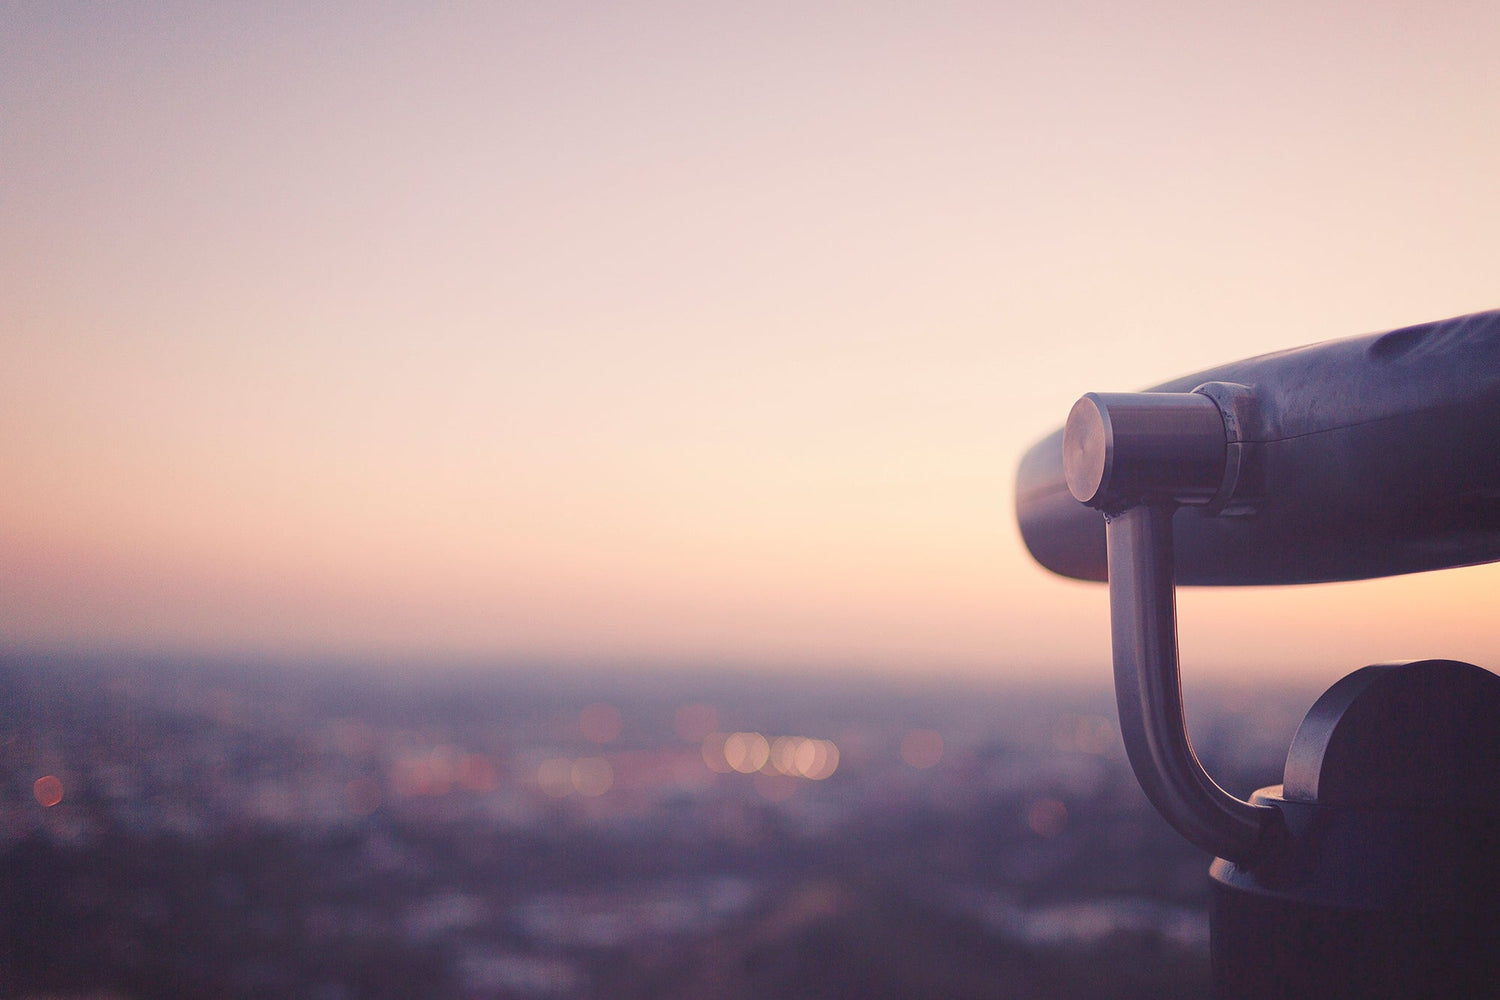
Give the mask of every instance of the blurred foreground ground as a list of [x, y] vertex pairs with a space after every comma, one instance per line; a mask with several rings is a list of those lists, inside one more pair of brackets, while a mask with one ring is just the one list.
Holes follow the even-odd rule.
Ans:
[[[1171, 832], [1145, 803], [1124, 761], [1106, 676], [1095, 689], [1006, 688], [842, 679], [583, 675], [577, 673], [285, 668], [10, 655], [0, 664], [0, 996], [410, 998], [939, 998], [1198, 997], [1208, 993], [1206, 858]], [[1237, 795], [1279, 780], [1286, 747], [1313, 691], [1188, 691], [1191, 730], [1212, 775]]]

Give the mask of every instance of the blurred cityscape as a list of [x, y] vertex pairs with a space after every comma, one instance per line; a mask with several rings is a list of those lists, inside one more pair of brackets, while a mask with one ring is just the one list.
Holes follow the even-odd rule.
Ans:
[[[542, 670], [396, 670], [336, 665], [296, 668], [7, 654], [0, 668], [0, 997], [613, 998], [935, 998], [1198, 997], [1208, 993], [1206, 858], [1171, 832], [1144, 801], [1124, 759], [1106, 675], [1096, 687], [1009, 687], [855, 677], [604, 675]], [[1211, 774], [1237, 795], [1279, 781], [1286, 748], [1314, 691], [1188, 691], [1191, 730]]]

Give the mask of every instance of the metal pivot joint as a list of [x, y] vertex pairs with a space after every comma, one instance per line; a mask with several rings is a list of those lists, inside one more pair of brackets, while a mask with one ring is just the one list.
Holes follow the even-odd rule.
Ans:
[[1221, 858], [1244, 863], [1258, 857], [1281, 824], [1277, 808], [1242, 801], [1220, 788], [1204, 770], [1188, 738], [1182, 704], [1176, 630], [1172, 518], [1179, 505], [1212, 503], [1223, 488], [1229, 444], [1220, 407], [1206, 393], [1087, 394], [1074, 405], [1063, 434], [1063, 465], [1070, 493], [1079, 501], [1105, 512], [1115, 686], [1122, 735], [1133, 771], [1152, 804], [1187, 840]]

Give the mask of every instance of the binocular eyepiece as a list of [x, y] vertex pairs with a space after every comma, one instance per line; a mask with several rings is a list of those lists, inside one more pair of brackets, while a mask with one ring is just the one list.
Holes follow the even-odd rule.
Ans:
[[1176, 582], [1192, 585], [1289, 584], [1361, 579], [1500, 560], [1500, 310], [1374, 335], [1334, 341], [1228, 364], [1136, 393], [1089, 393], [1076, 403], [1065, 427], [1032, 447], [1021, 463], [1016, 486], [1017, 516], [1026, 546], [1042, 565], [1065, 576], [1102, 581], [1107, 577], [1103, 518], [1142, 500], [1173, 503], [1183, 508], [1173, 522]]
[[1198, 393], [1088, 393], [1073, 405], [1063, 432], [1063, 470], [1070, 494], [1079, 502], [1108, 513], [1154, 498], [1169, 499], [1180, 504], [1207, 504], [1223, 489], [1228, 445], [1222, 413], [1209, 395]]

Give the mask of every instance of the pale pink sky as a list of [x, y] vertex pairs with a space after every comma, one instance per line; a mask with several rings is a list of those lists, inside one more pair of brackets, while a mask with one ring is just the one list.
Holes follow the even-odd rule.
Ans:
[[[1132, 389], [1239, 356], [1495, 307], [1500, 171], [1500, 7], [1489, 3], [694, 3], [323, 4], [12, 4], [0, 24], [0, 640], [13, 644], [273, 654], [450, 655], [994, 674], [1108, 672], [1104, 591], [1045, 575], [1021, 551], [1009, 499], [1017, 459], [1084, 391]], [[1360, 585], [1186, 594], [1182, 624], [1186, 670], [1336, 676], [1374, 659], [1439, 654], [1500, 666], [1500, 634], [1489, 613], [1500, 571], [1482, 568]]]

